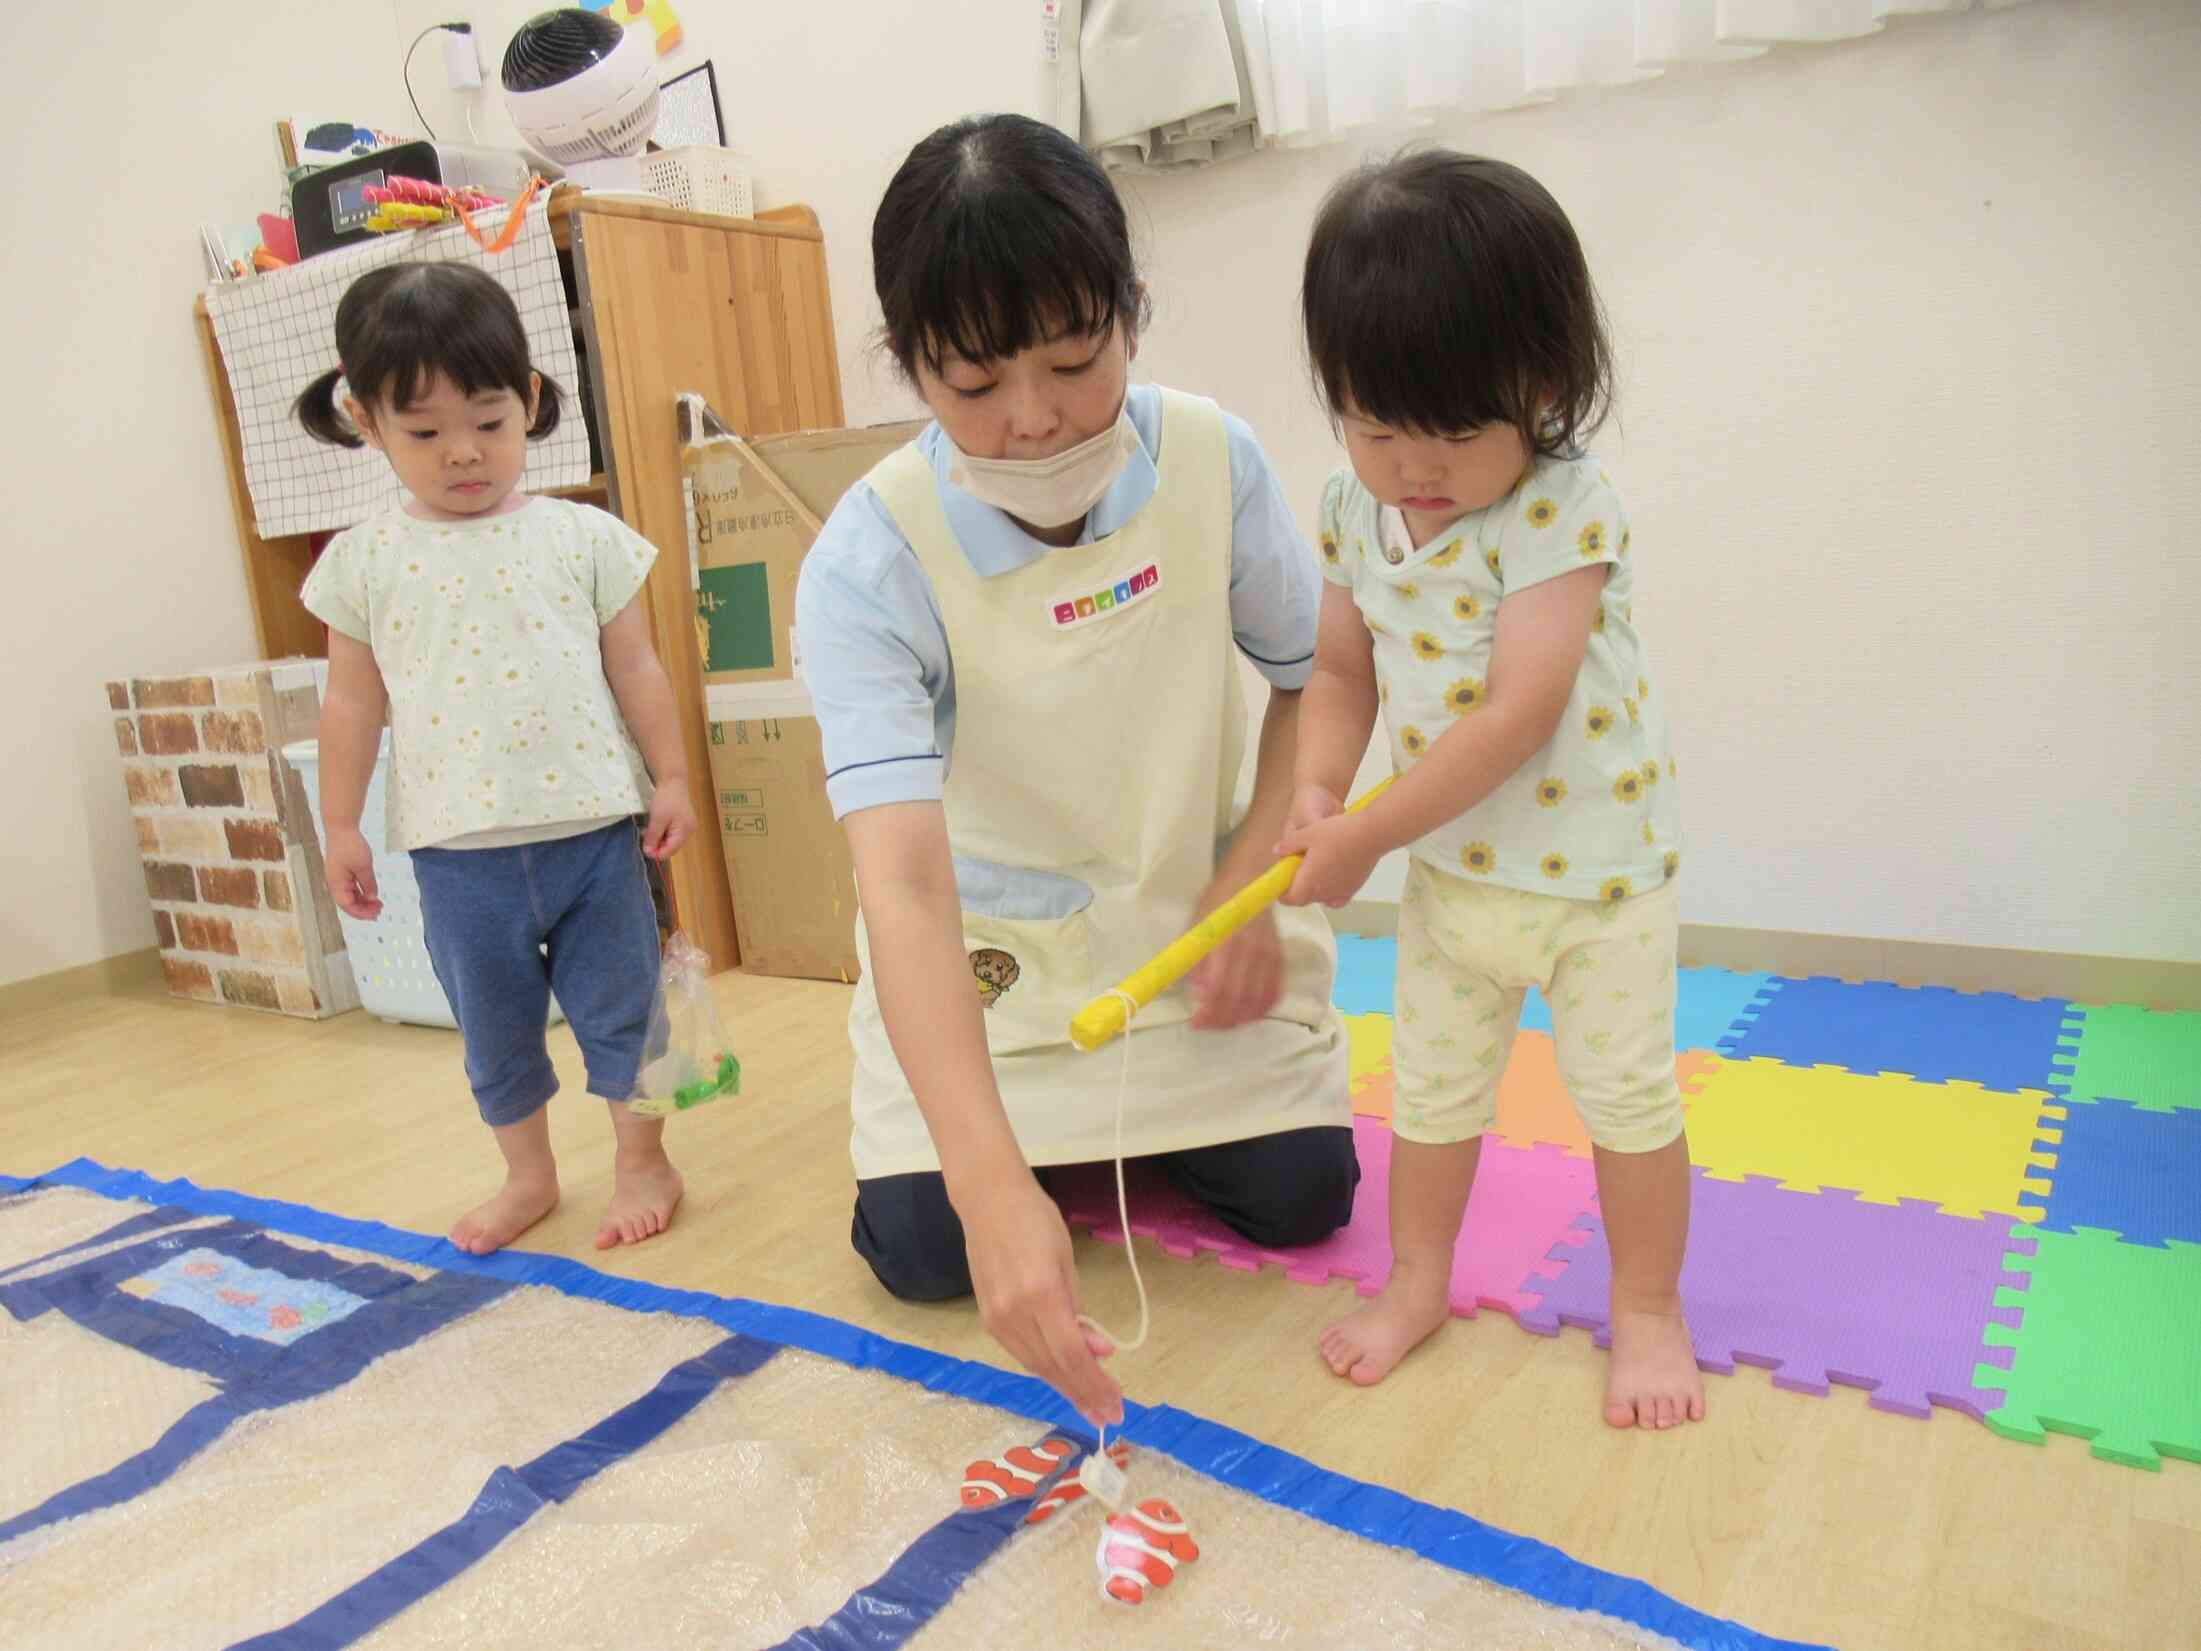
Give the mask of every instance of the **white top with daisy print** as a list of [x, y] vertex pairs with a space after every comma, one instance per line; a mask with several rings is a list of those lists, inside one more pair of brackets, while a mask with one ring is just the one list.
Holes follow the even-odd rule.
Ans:
[[1350, 589], [1373, 638], [1375, 666], [1397, 771], [1409, 769], [1455, 722], [1483, 706], [1498, 608], [1505, 596], [1594, 563], [1610, 567], [1582, 669], [1554, 738], [1474, 808], [1411, 846], [1414, 856], [1435, 869], [1524, 890], [1585, 899], [1617, 900], [1658, 887], [1679, 868], [1679, 838], [1673, 762], [1645, 651], [1634, 626], [1633, 549], [1624, 509], [1596, 459], [1537, 460], [1514, 493], [1415, 549], [1398, 510], [1381, 505], [1348, 469], [1331, 477], [1322, 499], [1320, 549], [1325, 578]]
[[500, 516], [465, 522], [427, 522], [393, 510], [337, 535], [318, 561], [301, 592], [306, 607], [334, 628], [371, 647], [389, 695], [393, 753], [385, 841], [399, 851], [450, 843], [473, 835], [632, 815], [647, 808], [648, 776], [603, 671], [600, 631], [637, 596], [657, 553], [650, 543], [605, 511], [539, 496]]

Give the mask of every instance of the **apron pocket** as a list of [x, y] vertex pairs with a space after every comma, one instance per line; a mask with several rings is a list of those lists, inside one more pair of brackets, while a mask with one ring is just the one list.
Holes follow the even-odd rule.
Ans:
[[982, 999], [989, 1049], [995, 1057], [1068, 1044], [1068, 1021], [1093, 993], [1090, 923], [1083, 910], [1060, 919], [1010, 919], [965, 911], [965, 941], [975, 989]]

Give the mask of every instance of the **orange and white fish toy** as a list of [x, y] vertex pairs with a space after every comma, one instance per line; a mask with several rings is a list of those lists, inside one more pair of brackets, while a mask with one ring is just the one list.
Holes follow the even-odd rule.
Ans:
[[[1037, 1502], [1025, 1521], [1026, 1525], [1036, 1525], [1044, 1522], [1065, 1507], [1088, 1495], [1088, 1487], [1079, 1476], [1071, 1475], [1062, 1479]], [[1132, 1447], [1120, 1441], [1108, 1446], [1107, 1455], [1119, 1471], [1128, 1468]]]
[[967, 1508], [984, 1508], [1007, 1500], [1033, 1495], [1043, 1481], [1075, 1453], [1076, 1445], [1058, 1436], [1051, 1436], [1035, 1447], [1018, 1445], [997, 1458], [976, 1460], [967, 1466], [961, 1490], [961, 1502]]
[[1143, 1603], [1150, 1588], [1164, 1588], [1174, 1577], [1179, 1565], [1198, 1559], [1199, 1552], [1180, 1513], [1168, 1501], [1153, 1498], [1111, 1516], [1101, 1530], [1095, 1557], [1102, 1597], [1132, 1605]]

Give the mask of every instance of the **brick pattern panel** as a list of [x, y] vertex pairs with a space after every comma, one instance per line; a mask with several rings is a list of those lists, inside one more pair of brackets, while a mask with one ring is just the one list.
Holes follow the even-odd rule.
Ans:
[[197, 870], [198, 898], [207, 905], [241, 908], [257, 908], [259, 904], [259, 879], [250, 868], [207, 866]]
[[230, 858], [238, 862], [252, 861], [281, 863], [286, 857], [287, 849], [279, 822], [273, 818], [259, 819], [232, 817], [223, 821]]
[[138, 678], [130, 687], [130, 700], [139, 711], [161, 708], [212, 706], [215, 702], [214, 684], [208, 676], [150, 681]]
[[245, 801], [241, 774], [235, 764], [216, 766], [200, 764], [186, 764], [177, 771], [186, 805], [196, 808], [242, 808]]
[[150, 756], [174, 756], [196, 753], [199, 749], [197, 726], [191, 716], [175, 713], [149, 713], [138, 719], [138, 744], [143, 753]]
[[176, 996], [211, 1002], [216, 1000], [216, 992], [211, 972], [206, 963], [184, 959], [173, 955], [164, 955], [163, 967], [170, 990]]
[[133, 808], [172, 807], [182, 802], [177, 771], [140, 762], [124, 764], [124, 777], [127, 795]]
[[320, 702], [312, 673], [300, 661], [105, 683], [125, 797], [132, 814], [166, 978], [176, 997], [315, 1019], [356, 1006], [357, 998], [333, 904], [326, 895], [310, 806], [297, 775], [279, 756], [281, 745], [316, 735]]
[[203, 720], [207, 750], [242, 755], [259, 755], [265, 750], [263, 726], [256, 711], [232, 712], [215, 711], [207, 713]]

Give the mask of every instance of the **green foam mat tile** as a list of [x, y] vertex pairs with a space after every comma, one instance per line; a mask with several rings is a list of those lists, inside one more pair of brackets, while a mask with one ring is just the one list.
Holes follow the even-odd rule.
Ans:
[[2049, 1087], [2068, 1091], [2068, 1101], [2125, 1100], [2144, 1110], [2201, 1109], [2201, 1013], [2155, 1011], [2124, 1005], [2074, 1007], [2065, 1023], [2055, 1064], [2060, 1069]]
[[2026, 1288], [1998, 1287], [1994, 1304], [2023, 1313], [2017, 1329], [1991, 1323], [1984, 1332], [1989, 1347], [2011, 1349], [2008, 1369], [1984, 1361], [1975, 1368], [1974, 1384], [1982, 1390], [2003, 1389], [2003, 1403], [1984, 1420], [2008, 1438], [2039, 1443], [2050, 1430], [2089, 1439], [2095, 1456], [2127, 1465], [2159, 1470], [2161, 1454], [2201, 1464], [2201, 1245], [2172, 1240], [2162, 1249], [2120, 1243], [2117, 1234], [2081, 1227], [2071, 1234], [2038, 1232], [2035, 1255], [2010, 1254], [2004, 1266], [2030, 1276]]

